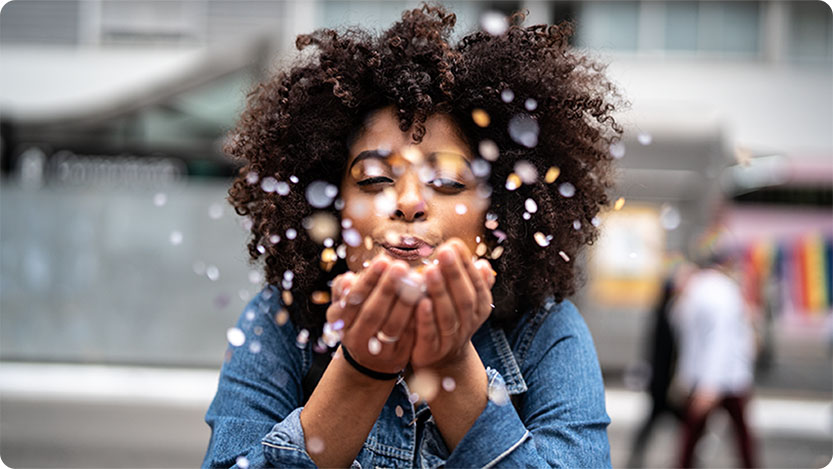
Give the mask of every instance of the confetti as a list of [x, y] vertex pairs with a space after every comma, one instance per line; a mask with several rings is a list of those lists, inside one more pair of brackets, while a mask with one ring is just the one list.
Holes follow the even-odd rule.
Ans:
[[525, 211], [524, 213], [523, 211], [522, 218], [525, 220], [529, 220], [531, 218], [531, 214], [530, 213]]
[[527, 111], [534, 111], [537, 107], [537, 102], [536, 100], [532, 98], [528, 98], [525, 102], [524, 104]]
[[496, 161], [499, 156], [499, 150], [496, 143], [494, 141], [487, 139], [483, 139], [479, 144], [478, 148], [481, 156], [485, 159], [489, 161]]
[[304, 348], [304, 346], [308, 343], [309, 339], [309, 331], [306, 329], [301, 329], [297, 336], [296, 337], [296, 345], [300, 348]]
[[436, 396], [439, 391], [440, 385], [440, 378], [435, 374], [426, 370], [416, 370], [407, 382], [408, 387], [411, 391], [419, 396], [423, 400], [430, 401]]
[[497, 11], [485, 11], [480, 18], [480, 24], [483, 30], [492, 35], [497, 36], [503, 34], [508, 28], [508, 22], [505, 15]]
[[259, 244], [256, 246], [256, 250], [261, 254], [264, 254], [266, 251], [265, 247]]
[[293, 228], [290, 228], [286, 230], [285, 234], [287, 239], [291, 240], [295, 239], [297, 235], [297, 231]]
[[327, 208], [333, 201], [338, 192], [337, 188], [335, 186], [324, 181], [313, 181], [306, 189], [305, 193], [306, 198], [310, 205], [316, 208]]
[[518, 175], [514, 173], [510, 173], [506, 180], [505, 187], [508, 191], [513, 191], [520, 187], [521, 183], [521, 179]]
[[526, 199], [526, 200], [524, 205], [527, 212], [532, 213], [538, 212], [537, 211], [538, 207], [536, 203], [533, 199], [530, 198]]
[[665, 230], [672, 231], [679, 227], [681, 220], [680, 212], [672, 205], [665, 203], [661, 205], [660, 212], [660, 223]]
[[216, 220], [222, 217], [223, 213], [223, 206], [218, 203], [214, 203], [209, 206], [208, 214], [210, 218]]
[[364, 241], [364, 245], [366, 249], [367, 250], [371, 250], [373, 246], [373, 241], [371, 237], [369, 236], [365, 236]]
[[559, 255], [565, 262], [569, 262], [570, 261], [570, 257], [563, 251], [559, 251]]
[[490, 122], [490, 117], [488, 113], [483, 109], [477, 108], [472, 111], [472, 118], [475, 123], [480, 127], [485, 127], [489, 126]]
[[169, 240], [172, 245], [176, 246], [181, 244], [183, 240], [183, 236], [181, 232], [179, 231], [172, 231], [169, 237]]
[[395, 415], [399, 418], [403, 417], [404, 413], [404, 411], [402, 407], [398, 405], [397, 405], [395, 409]]
[[572, 197], [575, 193], [575, 188], [571, 183], [567, 182], [560, 184], [559, 187], [559, 193], [564, 197], [568, 197], [566, 198]]
[[615, 142], [610, 145], [609, 150], [612, 157], [618, 159], [622, 158], [625, 154], [626, 151], [624, 143], [620, 142]]
[[248, 469], [249, 465], [249, 463], [248, 459], [244, 456], [240, 456], [236, 458], [236, 465], [241, 469]]
[[287, 323], [288, 319], [289, 319], [289, 315], [287, 310], [282, 308], [276, 313], [275, 318], [275, 322], [280, 326], [282, 326]]
[[503, 102], [508, 103], [514, 100], [514, 92], [510, 89], [506, 89], [501, 92], [501, 98]]
[[545, 176], [545, 182], [549, 184], [554, 182], [558, 177], [560, 174], [560, 169], [554, 166], [549, 168]]
[[649, 133], [645, 132], [641, 132], [640, 134], [639, 132], [637, 139], [639, 143], [646, 146], [651, 144], [652, 142], [652, 135]]
[[472, 162], [472, 172], [474, 176], [481, 179], [485, 179], [489, 177], [491, 166], [487, 160], [483, 159], [477, 159]]
[[291, 292], [287, 290], [282, 291], [282, 296], [283, 304], [287, 306], [291, 306], [293, 302], [293, 296]]
[[442, 381], [442, 386], [444, 390], [448, 392], [452, 392], [456, 387], [456, 383], [454, 379], [451, 377], [445, 377]]
[[322, 439], [314, 436], [308, 438], [306, 444], [306, 448], [310, 453], [315, 454], [320, 453], [324, 451], [324, 443]]
[[484, 225], [487, 229], [494, 230], [498, 228], [499, 224], [497, 220], [487, 220]]
[[368, 352], [372, 355], [378, 355], [381, 351], [382, 345], [380, 341], [374, 336], [369, 339], [368, 344]]
[[326, 239], [338, 236], [339, 229], [339, 225], [335, 216], [330, 213], [321, 211], [323, 212], [317, 212], [309, 217], [304, 218], [303, 225], [312, 240], [318, 243], [323, 243]]
[[619, 197], [616, 201], [614, 205], [614, 210], [619, 211], [617, 210], [621, 210], [625, 203], [625, 198], [623, 197]]
[[265, 178], [261, 181], [261, 189], [265, 192], [270, 193], [275, 191], [278, 181], [274, 178], [270, 176]]
[[548, 246], [550, 243], [550, 241], [547, 236], [540, 232], [536, 232], [533, 236], [536, 242], [539, 246], [544, 247]]
[[257, 341], [251, 341], [249, 345], [249, 351], [256, 354], [260, 352], [262, 348], [261, 342]]
[[250, 283], [256, 284], [260, 283], [263, 277], [261, 273], [257, 270], [253, 270], [248, 273], [248, 278]]
[[165, 205], [167, 201], [167, 197], [165, 193], [155, 193], [153, 200], [154, 205], [158, 207], [161, 207]]
[[578, 220], [574, 220], [572, 224], [574, 230], [580, 230], [582, 226], [582, 223]]
[[529, 161], [522, 160], [515, 163], [514, 168], [514, 172], [520, 177], [521, 181], [525, 184], [534, 184], [537, 179], [538, 173], [536, 169]]
[[236, 327], [233, 327], [228, 329], [226, 333], [226, 338], [231, 346], [238, 347], [244, 344], [246, 339], [244, 332], [240, 329]]
[[425, 286], [420, 275], [415, 273], [410, 273], [401, 279], [399, 284], [398, 293], [399, 298], [405, 303], [410, 305], [415, 304], [422, 296], [426, 290]]
[[476, 248], [475, 253], [478, 257], [481, 257], [485, 255], [487, 251], [487, 245], [483, 243], [479, 243]]
[[383, 191], [374, 197], [374, 207], [379, 214], [385, 216], [393, 214], [397, 208], [397, 195], [396, 190], [391, 187], [386, 187]]
[[280, 236], [274, 234], [269, 237], [269, 241], [273, 244], [276, 244], [280, 242]]
[[508, 130], [511, 138], [517, 143], [528, 148], [532, 148], [536, 146], [538, 142], [539, 127], [537, 121], [531, 116], [527, 114], [518, 114], [511, 118], [508, 125]]
[[591, 224], [595, 227], [599, 227], [601, 223], [601, 219], [597, 216], [594, 216], [591, 220]]
[[205, 274], [206, 270], [206, 266], [204, 262], [202, 261], [196, 261], [192, 266], [192, 268], [195, 274], [200, 275], [201, 275]]
[[455, 212], [460, 215], [461, 215], [465, 214], [468, 210], [467, 206], [464, 204], [457, 204], [455, 207]]
[[504, 252], [504, 248], [502, 246], [498, 246], [492, 250], [491, 257], [494, 260], [498, 259], [503, 253]]
[[212, 265], [209, 265], [206, 269], [206, 274], [208, 278], [212, 281], [214, 281], [218, 280], [220, 275], [219, 270], [216, 266]]
[[299, 180], [296, 175], [292, 175], [290, 176], [290, 180], [293, 184], [297, 184], [299, 181]]
[[329, 292], [323, 291], [314, 291], [311, 296], [311, 301], [315, 304], [326, 304], [330, 302], [330, 296]]
[[288, 184], [287, 183], [283, 181], [279, 181], [275, 186], [275, 192], [282, 196], [284, 196], [288, 194], [290, 190], [290, 188]]
[[247, 183], [251, 184], [255, 184], [259, 181], [259, 176], [257, 172], [251, 171], [247, 174], [246, 179]]

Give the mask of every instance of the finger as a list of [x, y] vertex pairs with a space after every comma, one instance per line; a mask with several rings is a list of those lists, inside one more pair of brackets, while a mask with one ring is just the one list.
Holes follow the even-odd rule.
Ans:
[[[452, 299], [455, 309], [456, 320], [462, 325], [468, 326], [474, 319], [477, 305], [476, 291], [463, 264], [466, 258], [461, 259], [453, 242], [440, 248], [438, 255], [440, 268], [446, 283], [446, 288]], [[443, 310], [438, 308], [438, 317], [441, 321]], [[441, 331], [448, 331], [445, 325], [441, 324]]]
[[448, 341], [447, 339], [453, 337], [461, 325], [452, 299], [446, 287], [446, 282], [439, 267], [433, 264], [426, 267], [425, 272], [427, 291], [431, 299], [437, 330], [443, 341]]
[[404, 353], [410, 355], [411, 352], [416, 340], [416, 325], [417, 305], [412, 306], [413, 310], [408, 321], [404, 331], [400, 334], [400, 339], [396, 344], [397, 353]]
[[[478, 324], [490, 314], [492, 301], [490, 286], [484, 278], [483, 274], [482, 263], [489, 263], [484, 260], [479, 260], [481, 268], [479, 268], [465, 257], [461, 259], [464, 266], [475, 291], [475, 311], [476, 317], [474, 318]], [[458, 254], [463, 254], [462, 250], [459, 245], [455, 243], [454, 246], [457, 250]], [[492, 278], [490, 266], [488, 275]]]
[[416, 329], [414, 349], [427, 350], [434, 353], [438, 351], [440, 346], [439, 337], [433, 312], [433, 301], [427, 298], [423, 298], [417, 305], [415, 314], [416, 318], [415, 323]]
[[356, 278], [353, 286], [345, 291], [338, 304], [341, 312], [340, 317], [344, 322], [345, 328], [349, 328], [352, 324], [362, 305], [371, 291], [377, 284], [384, 272], [388, 269], [390, 262], [386, 257], [377, 257], [372, 261], [370, 266], [367, 268]]
[[484, 259], [479, 259], [475, 262], [475, 266], [482, 276], [484, 281], [487, 285], [489, 290], [493, 288], [496, 281], [497, 274], [492, 267], [488, 260]]
[[396, 294], [400, 281], [408, 272], [408, 265], [402, 261], [394, 261], [382, 275], [377, 284], [363, 304], [355, 321], [354, 328], [361, 336], [375, 336], [387, 318], [396, 300]]
[[384, 342], [386, 337], [397, 340], [401, 337], [413, 315], [415, 305], [421, 297], [422, 279], [420, 275], [413, 273], [409, 274], [401, 278], [397, 287], [397, 296], [389, 315], [379, 329], [382, 333], [380, 339]]

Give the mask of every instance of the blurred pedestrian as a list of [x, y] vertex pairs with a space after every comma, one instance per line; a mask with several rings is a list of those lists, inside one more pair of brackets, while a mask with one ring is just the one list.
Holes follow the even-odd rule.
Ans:
[[703, 268], [693, 273], [687, 281], [679, 298], [672, 309], [672, 322], [675, 326], [679, 341], [678, 380], [688, 392], [681, 451], [679, 463], [681, 467], [692, 467], [694, 463], [694, 450], [705, 429], [708, 418], [719, 407], [728, 412], [735, 430], [743, 467], [755, 467], [753, 438], [747, 424], [745, 408], [752, 390], [755, 347], [754, 335], [739, 284], [730, 273], [727, 255], [712, 255]]
[[682, 421], [684, 415], [678, 404], [672, 402], [669, 398], [669, 390], [676, 367], [677, 346], [676, 341], [669, 318], [672, 305], [678, 294], [688, 269], [677, 267], [668, 276], [664, 281], [659, 300], [653, 312], [654, 323], [650, 339], [648, 356], [650, 363], [650, 377], [648, 387], [651, 400], [651, 409], [646, 419], [641, 426], [633, 443], [627, 467], [643, 467], [644, 451], [654, 427], [662, 415], [669, 414], [675, 418], [675, 422]]

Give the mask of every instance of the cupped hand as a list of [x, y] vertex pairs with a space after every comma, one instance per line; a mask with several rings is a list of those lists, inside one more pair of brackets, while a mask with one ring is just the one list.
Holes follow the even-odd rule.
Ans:
[[427, 289], [427, 297], [420, 300], [416, 308], [416, 334], [410, 361], [414, 370], [426, 368], [446, 369], [460, 362], [472, 336], [491, 314], [492, 302], [491, 288], [494, 284], [494, 274], [488, 261], [481, 259], [473, 262], [471, 252], [461, 240], [453, 238], [437, 248], [438, 265], [429, 265], [423, 272]]
[[336, 278], [332, 286], [333, 301], [327, 311], [327, 319], [330, 326], [343, 332], [342, 345], [359, 364], [369, 369], [384, 373], [396, 373], [404, 369], [408, 362], [414, 342], [415, 330], [414, 309], [419, 298], [403, 293], [403, 286], [411, 282], [408, 265], [401, 261], [392, 261], [383, 254], [373, 259], [368, 267], [358, 275], [350, 272]]

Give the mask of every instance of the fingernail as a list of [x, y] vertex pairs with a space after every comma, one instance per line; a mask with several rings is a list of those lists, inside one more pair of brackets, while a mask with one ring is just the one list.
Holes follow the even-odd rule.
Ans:
[[386, 262], [380, 260], [375, 262], [374, 263], [372, 267], [372, 268], [375, 273], [380, 274], [384, 272], [388, 266]]

